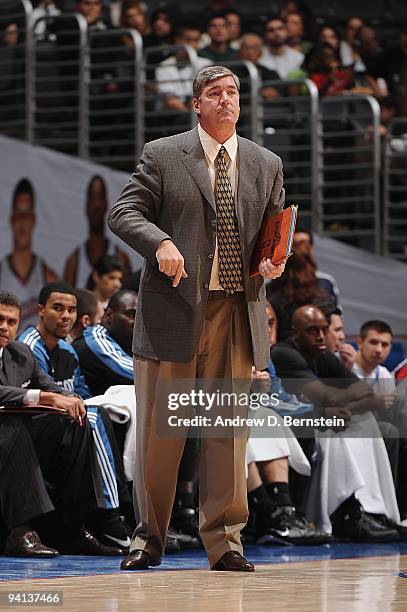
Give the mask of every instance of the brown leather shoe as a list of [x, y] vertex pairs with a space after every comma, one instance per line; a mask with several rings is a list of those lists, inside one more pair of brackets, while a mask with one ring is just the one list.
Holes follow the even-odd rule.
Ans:
[[62, 552], [65, 554], [99, 556], [122, 556], [126, 553], [121, 548], [108, 546], [99, 541], [94, 535], [85, 528], [83, 526], [79, 532], [78, 536], [71, 542], [63, 547]]
[[211, 569], [217, 571], [232, 571], [251, 572], [255, 571], [254, 565], [246, 559], [236, 551], [227, 551]]
[[14, 530], [9, 535], [6, 541], [4, 552], [5, 556], [22, 557], [37, 557], [50, 558], [58, 556], [59, 552], [56, 550], [45, 546], [41, 541], [38, 534], [34, 531], [19, 532]]
[[121, 562], [120, 568], [123, 570], [145, 570], [150, 567], [155, 567], [161, 564], [161, 557], [151, 557], [145, 550], [135, 549], [130, 553], [126, 559]]

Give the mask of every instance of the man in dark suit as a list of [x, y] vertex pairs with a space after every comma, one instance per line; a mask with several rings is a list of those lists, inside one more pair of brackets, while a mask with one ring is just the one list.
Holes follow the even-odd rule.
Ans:
[[[284, 201], [282, 162], [276, 155], [245, 139], [236, 136], [235, 126], [239, 116], [239, 79], [223, 65], [200, 70], [193, 83], [193, 107], [199, 119], [199, 126], [188, 132], [146, 144], [139, 165], [109, 215], [108, 222], [111, 229], [129, 245], [145, 257], [136, 316], [133, 341], [137, 402], [137, 464], [136, 493], [140, 519], [129, 557], [122, 564], [122, 569], [143, 569], [160, 563], [175, 492], [178, 468], [185, 444], [186, 430], [157, 436], [157, 422], [166, 417], [168, 406], [156, 400], [158, 385], [163, 381], [177, 379], [226, 380], [233, 386], [237, 379], [245, 379], [249, 390], [252, 363], [260, 370], [267, 366], [269, 358], [268, 332], [264, 298], [263, 277], [273, 279], [282, 273], [284, 264], [275, 268], [268, 259], [260, 263], [258, 278], [249, 278], [250, 262], [262, 220], [280, 211]], [[242, 556], [240, 532], [247, 520], [247, 499], [245, 469], [246, 435], [226, 435], [222, 437], [202, 437], [200, 467], [200, 534], [213, 570], [254, 571], [254, 566]]]
[[[32, 528], [32, 524], [56, 508], [60, 523], [53, 538], [67, 552], [101, 555], [118, 553], [117, 549], [102, 545], [84, 526], [85, 517], [96, 510], [99, 504], [94, 493], [94, 470], [92, 475], [91, 466], [96, 464], [92, 436], [82, 399], [63, 391], [37, 364], [29, 347], [14, 340], [19, 325], [20, 305], [15, 295], [7, 292], [0, 292], [0, 406], [8, 405], [16, 407], [33, 406], [39, 404], [61, 409], [66, 414], [39, 415], [32, 417], [0, 412], [0, 513], [8, 533], [4, 553], [13, 556], [56, 556], [58, 551], [44, 545], [36, 532]], [[44, 481], [48, 483], [49, 491], [45, 486]]]

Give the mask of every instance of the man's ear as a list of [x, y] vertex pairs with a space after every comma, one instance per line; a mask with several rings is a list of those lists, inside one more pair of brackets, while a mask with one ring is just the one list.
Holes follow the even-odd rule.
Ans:
[[113, 312], [111, 308], [107, 307], [106, 308], [104, 314], [102, 318], [103, 323], [106, 323], [111, 324], [113, 315]]
[[40, 304], [37, 304], [36, 309], [37, 313], [40, 318], [42, 318], [44, 310], [44, 306]]
[[99, 275], [97, 271], [93, 271], [92, 274], [92, 279], [95, 284], [96, 285], [98, 281], [99, 277]]
[[198, 116], [200, 113], [200, 107], [199, 100], [197, 98], [193, 98], [193, 109]]
[[91, 325], [91, 321], [89, 315], [85, 314], [80, 318], [80, 323], [83, 329], [85, 329], [89, 326]]
[[357, 340], [358, 351], [359, 349], [360, 351], [363, 343], [363, 340], [360, 335], [359, 337], [358, 335]]

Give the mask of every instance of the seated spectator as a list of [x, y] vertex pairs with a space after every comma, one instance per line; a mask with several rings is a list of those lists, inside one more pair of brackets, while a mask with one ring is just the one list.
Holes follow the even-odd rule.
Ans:
[[363, 87], [363, 93], [367, 93], [380, 98], [388, 95], [388, 90], [386, 82], [380, 75], [384, 73], [384, 65], [385, 57], [380, 43], [375, 30], [368, 26], [362, 25], [358, 30], [354, 38], [354, 45], [358, 50], [359, 54], [364, 65], [364, 70], [362, 67], [354, 68], [355, 79], [359, 89]]
[[305, 56], [312, 47], [312, 43], [308, 40], [305, 39], [305, 26], [303, 14], [299, 12], [291, 12], [286, 15], [285, 21], [287, 29], [287, 43], [289, 47], [296, 50]]
[[275, 70], [279, 75], [281, 79], [285, 79], [290, 72], [300, 67], [304, 59], [304, 55], [298, 51], [289, 47], [287, 44], [288, 35], [286, 26], [283, 20], [279, 18], [271, 18], [265, 23], [264, 44], [263, 52], [259, 62], [260, 64], [271, 70]]
[[133, 292], [127, 290], [115, 292], [111, 298], [105, 311], [101, 324], [84, 329], [83, 334], [73, 342], [73, 346], [78, 355], [80, 366], [92, 395], [102, 395], [112, 385], [132, 384], [134, 378], [132, 352], [132, 337], [135, 314], [137, 306], [137, 295]]
[[[35, 11], [34, 16], [35, 21], [44, 17], [53, 17], [57, 16], [61, 14], [61, 10], [60, 5], [63, 3], [53, 0], [40, 0], [34, 4]], [[35, 24], [34, 29], [35, 36], [39, 40], [43, 40], [46, 36], [47, 25], [45, 20], [41, 20]]]
[[298, 252], [303, 252], [309, 259], [310, 263], [314, 266], [319, 288], [328, 295], [335, 305], [339, 305], [340, 296], [339, 292], [339, 288], [335, 279], [333, 276], [322, 271], [317, 268], [313, 246], [313, 239], [311, 233], [298, 228], [294, 235], [293, 249]]
[[293, 312], [300, 306], [305, 304], [316, 303], [322, 299], [329, 297], [325, 287], [322, 289], [316, 273], [316, 263], [312, 251], [312, 247], [310, 243], [305, 242], [295, 246], [293, 254], [287, 261], [284, 275], [279, 278], [274, 280], [266, 286], [267, 297], [274, 308], [277, 316], [278, 324], [278, 340], [283, 341], [291, 335], [292, 319]]
[[357, 50], [354, 45], [355, 36], [360, 27], [365, 24], [362, 18], [357, 16], [349, 16], [346, 22], [343, 39], [340, 43], [340, 50], [341, 64], [344, 66], [353, 66], [354, 69], [363, 71], [364, 67], [363, 63]]
[[105, 235], [105, 219], [108, 207], [108, 198], [106, 182], [101, 175], [93, 175], [89, 181], [86, 192], [86, 198], [85, 211], [88, 222], [88, 233], [87, 240], [76, 248], [69, 256], [66, 261], [64, 271], [64, 280], [73, 287], [84, 288], [98, 260], [104, 255], [115, 255], [122, 263], [126, 275], [131, 271], [129, 259], [125, 252], [111, 242]]
[[57, 275], [47, 264], [44, 260], [32, 251], [34, 229], [36, 224], [36, 215], [35, 208], [36, 202], [35, 193], [31, 181], [23, 177], [17, 184], [13, 193], [9, 220], [10, 224], [12, 240], [12, 251], [0, 261], [0, 289], [13, 292], [19, 300], [21, 305], [21, 310], [19, 319], [22, 331], [37, 320], [36, 307], [38, 294], [42, 286], [57, 279]]
[[341, 68], [339, 53], [330, 44], [320, 43], [313, 47], [305, 59], [301, 67], [302, 73], [295, 71], [290, 72], [289, 77], [293, 79], [304, 78], [309, 78], [316, 84], [320, 96], [335, 96], [350, 90], [354, 87], [354, 75], [351, 67], [345, 68]]
[[84, 17], [87, 23], [89, 32], [94, 31], [106, 31], [108, 28], [107, 24], [103, 21], [102, 15], [103, 5], [102, 0], [76, 0], [75, 11]]
[[401, 25], [399, 40], [397, 44], [392, 46], [385, 52], [383, 64], [383, 72], [381, 75], [385, 80], [388, 86], [389, 91], [395, 102], [396, 110], [398, 116], [407, 116], [407, 22]]
[[96, 263], [95, 267], [88, 280], [87, 289], [93, 292], [98, 300], [102, 308], [104, 309], [112, 295], [121, 288], [124, 274], [124, 268], [120, 260], [116, 257], [112, 255], [103, 255]]
[[121, 28], [129, 28], [137, 30], [143, 38], [149, 34], [151, 30], [149, 22], [148, 13], [145, 4], [137, 0], [124, 0], [121, 7], [120, 23], [119, 24]]
[[100, 323], [104, 314], [104, 309], [94, 293], [86, 289], [77, 289], [75, 292], [77, 299], [77, 316], [76, 321], [69, 334], [65, 339], [67, 342], [71, 343], [77, 338], [81, 336], [86, 328]]
[[174, 34], [175, 28], [179, 19], [179, 12], [176, 5], [163, 3], [153, 12], [151, 19], [151, 32], [144, 36], [143, 42], [144, 48], [168, 45], [172, 45], [174, 42]]
[[210, 38], [210, 44], [199, 51], [200, 56], [209, 60], [217, 65], [238, 59], [238, 52], [229, 45], [229, 35], [226, 17], [223, 13], [211, 15], [207, 21], [207, 27], [206, 31]]
[[[164, 97], [164, 105], [166, 109], [182, 112], [191, 112], [192, 106], [192, 99], [191, 95], [192, 87], [192, 83], [197, 69], [200, 69], [211, 64], [211, 61], [200, 57], [196, 57], [196, 64], [192, 66], [184, 49], [180, 49], [175, 55], [172, 55], [160, 63], [155, 72], [156, 76], [157, 92]], [[200, 39], [200, 29], [193, 25], [182, 25], [177, 28], [175, 33], [174, 42], [177, 45], [187, 45], [196, 50]]]
[[[341, 433], [321, 432], [317, 434], [318, 444], [321, 451], [322, 468], [318, 483], [314, 480], [311, 486], [308, 508], [310, 518], [316, 520], [320, 528], [330, 530], [331, 521], [334, 535], [361, 541], [387, 541], [405, 537], [404, 529], [399, 524], [399, 515], [388, 456], [376, 422], [370, 411], [382, 406], [382, 401], [374, 395], [369, 385], [359, 382], [357, 377], [344, 367], [336, 357], [327, 351], [325, 340], [328, 325], [325, 316], [316, 306], [307, 305], [296, 310], [293, 317], [292, 339], [276, 345], [270, 352], [279, 377], [292, 378], [293, 386], [324, 412], [339, 414], [343, 412], [352, 415], [346, 431]], [[362, 427], [366, 435], [360, 438]], [[321, 496], [321, 484], [326, 488]]]
[[[36, 523], [46, 527], [47, 535], [61, 551], [70, 554], [109, 555], [119, 554], [117, 547], [105, 546], [85, 528], [84, 524], [89, 514], [93, 514], [99, 506], [94, 493], [92, 467], [96, 467], [92, 434], [82, 400], [56, 384], [37, 364], [29, 347], [15, 340], [19, 323], [20, 306], [16, 296], [7, 292], [0, 292], [0, 356], [2, 364], [0, 368], [0, 405], [46, 405], [64, 411], [66, 416], [55, 414], [43, 414], [31, 417], [0, 413], [0, 465], [2, 477], [0, 487], [0, 503], [2, 518], [8, 530], [8, 535], [4, 551], [6, 555], [28, 557], [54, 557], [59, 552], [43, 544], [33, 527]], [[56, 517], [49, 515], [55, 508], [57, 512]], [[26, 419], [30, 419], [30, 427], [26, 427]], [[49, 528], [55, 521], [55, 531]]]
[[332, 47], [337, 51], [339, 51], [340, 47], [341, 40], [340, 35], [337, 29], [330, 25], [324, 25], [320, 30], [317, 36], [316, 42], [319, 43], [328, 44]]
[[[277, 72], [269, 69], [258, 63], [262, 54], [262, 40], [259, 35], [252, 33], [247, 33], [242, 36], [239, 52], [239, 59], [252, 62], [258, 70], [262, 82], [265, 83], [268, 81], [281, 80]], [[265, 100], [269, 100], [279, 96], [280, 94], [276, 88], [266, 84], [264, 87], [261, 87], [261, 95]], [[245, 84], [241, 84], [243, 90]]]
[[[70, 332], [76, 319], [77, 311], [77, 300], [74, 290], [64, 283], [51, 283], [44, 286], [39, 295], [39, 320], [37, 328], [31, 326], [18, 339], [30, 347], [38, 364], [56, 384], [66, 391], [74, 393], [84, 399], [90, 398], [91, 394], [80, 369], [78, 356], [72, 346], [64, 340]], [[110, 544], [120, 542], [121, 548], [126, 549], [130, 542], [120, 519], [118, 482], [120, 486], [120, 498], [127, 507], [131, 505], [129, 494], [123, 471], [122, 461], [115, 442], [114, 433], [109, 417], [100, 408], [88, 406], [88, 417], [95, 440], [95, 445], [103, 489], [105, 511], [95, 517], [95, 525], [101, 540]]]
[[231, 49], [239, 50], [241, 41], [242, 27], [242, 19], [240, 13], [236, 9], [230, 8], [224, 12], [226, 18], [227, 24], [229, 42]]

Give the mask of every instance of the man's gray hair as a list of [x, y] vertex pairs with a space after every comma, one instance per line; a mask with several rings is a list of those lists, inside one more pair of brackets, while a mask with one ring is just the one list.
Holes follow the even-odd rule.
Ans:
[[237, 88], [240, 92], [240, 81], [237, 75], [232, 72], [231, 70], [224, 66], [210, 66], [201, 69], [197, 74], [193, 82], [193, 98], [198, 100], [203, 90], [209, 83], [222, 77], [229, 76], [233, 78]]

